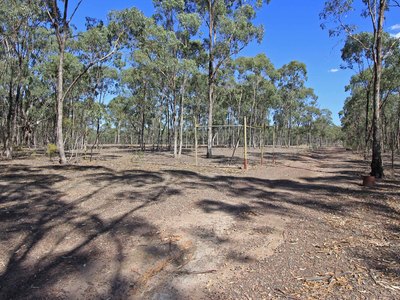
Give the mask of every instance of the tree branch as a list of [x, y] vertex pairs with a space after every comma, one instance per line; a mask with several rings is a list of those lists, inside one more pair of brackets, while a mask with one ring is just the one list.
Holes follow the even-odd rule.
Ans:
[[76, 6], [68, 21], [68, 24], [71, 22], [75, 14], [83, 1], [84, 0], [80, 0]]
[[[56, 37], [59, 45], [60, 43], [61, 45], [61, 38], [59, 28], [59, 24], [51, 14], [49, 10], [47, 4], [46, 7], [46, 12], [55, 30]], [[54, 2], [53, 1], [53, 5], [54, 7]], [[54, 10], [56, 8], [53, 8], [53, 9]]]
[[92, 66], [98, 63], [102, 62], [106, 60], [113, 55], [116, 51], [118, 47], [120, 38], [121, 38], [122, 34], [123, 33], [121, 33], [116, 41], [113, 49], [108, 53], [102, 57], [98, 59], [96, 59], [90, 62], [83, 70], [73, 81], [69, 86], [63, 96], [63, 101], [64, 101], [66, 97], [70, 92], [72, 89], [87, 72]]

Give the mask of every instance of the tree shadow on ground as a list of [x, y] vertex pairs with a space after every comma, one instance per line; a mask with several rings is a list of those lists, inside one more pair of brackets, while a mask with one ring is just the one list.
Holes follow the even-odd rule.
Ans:
[[[106, 205], [102, 203], [96, 204], [97, 193], [89, 191], [83, 196], [71, 200], [55, 186], [68, 182], [67, 178], [59, 173], [72, 171], [83, 180], [94, 183], [96, 178], [106, 188], [116, 183], [133, 185], [134, 189], [150, 184], [161, 184], [165, 181], [158, 173], [132, 172], [113, 173], [110, 169], [99, 167], [67, 166], [61, 169], [55, 166], [32, 167], [21, 165], [8, 165], [0, 170], [0, 240], [3, 253], [0, 257], [4, 266], [0, 274], [0, 299], [37, 299], [66, 297], [71, 298], [125, 298], [131, 296], [143, 283], [143, 279], [137, 275], [133, 280], [120, 272], [125, 263], [126, 252], [133, 243], [144, 242], [152, 246], [143, 249], [147, 254], [149, 263], [160, 258], [158, 249], [166, 250], [160, 242], [159, 229], [142, 217], [135, 215], [137, 211], [164, 200], [171, 194], [162, 192], [150, 193], [144, 191], [126, 200], [134, 200], [117, 214], [104, 216], [99, 213], [107, 207], [116, 207], [118, 199], [110, 199]], [[172, 251], [177, 258], [176, 252], [184, 251], [173, 243], [165, 255]], [[54, 287], [69, 286], [66, 290]], [[93, 171], [100, 172], [100, 174], [86, 174]], [[85, 290], [76, 290], [75, 284]], [[58, 172], [49, 174], [50, 169]], [[104, 268], [105, 273], [98, 272]], [[90, 209], [84, 209], [88, 204]]]
[[[266, 207], [271, 207], [282, 206], [286, 204], [290, 204], [292, 209], [297, 206], [309, 208], [313, 210], [329, 213], [343, 214], [350, 209], [348, 202], [337, 197], [333, 199], [329, 196], [335, 195], [337, 196], [346, 195], [350, 192], [356, 193], [359, 198], [372, 192], [360, 189], [359, 185], [354, 187], [354, 189], [342, 187], [336, 184], [329, 185], [322, 180], [322, 184], [316, 182], [322, 178], [313, 178], [309, 181], [316, 183], [306, 183], [294, 180], [276, 179], [264, 179], [252, 177], [240, 177], [223, 175], [211, 176], [202, 175], [191, 171], [177, 170], [166, 170], [164, 171], [183, 180], [179, 184], [185, 188], [202, 190], [201, 189], [209, 188], [224, 192], [228, 196], [239, 198], [247, 199], [244, 205], [248, 205], [254, 201], [258, 201], [258, 204], [264, 203]], [[229, 211], [229, 208], [222, 202], [218, 205], [215, 203], [208, 208], [211, 213], [217, 206], [222, 211]], [[209, 202], [204, 202], [199, 204], [203, 206]], [[234, 214], [235, 208], [230, 209]], [[210, 201], [219, 201], [215, 199]]]
[[[397, 222], [400, 218], [400, 211], [388, 203], [386, 199], [399, 199], [400, 181], [391, 179], [382, 180], [373, 188], [366, 188], [361, 185], [361, 178], [355, 169], [362, 167], [363, 163], [358, 160], [343, 161], [339, 164], [334, 162], [327, 163], [321, 160], [320, 165], [321, 169], [329, 168], [329, 176], [304, 177], [297, 180], [267, 179], [221, 175], [208, 176], [191, 171], [173, 170], [165, 170], [172, 175], [182, 179], [181, 185], [187, 188], [195, 188], [200, 190], [209, 188], [221, 191], [226, 195], [242, 201], [236, 202], [222, 201], [216, 198], [212, 199], [207, 198], [197, 202], [198, 206], [206, 213], [212, 214], [218, 212], [222, 212], [242, 221], [251, 221], [254, 213], [284, 215], [296, 218], [301, 218], [305, 216], [304, 208], [318, 213], [318, 218], [326, 214], [330, 216], [339, 216], [351, 218], [359, 212], [363, 212], [364, 217], [379, 218], [385, 222]], [[398, 266], [400, 262], [398, 252], [378, 247], [370, 252], [353, 252], [354, 256], [358, 259], [365, 260], [370, 267], [387, 275], [400, 278]], [[384, 228], [389, 236], [393, 234], [398, 236], [399, 226], [390, 225]], [[352, 169], [352, 164], [357, 162], [359, 166]], [[321, 159], [328, 156], [320, 155]]]
[[[0, 298], [57, 298], [61, 297], [118, 298], [127, 298], [145, 284], [145, 280], [139, 275], [132, 279], [127, 277], [124, 268], [128, 264], [126, 251], [137, 248], [143, 243], [143, 251], [148, 255], [147, 260], [166, 259], [178, 263], [185, 250], [173, 243], [167, 245], [160, 242], [159, 228], [135, 213], [162, 202], [175, 195], [185, 196], [185, 192], [192, 190], [203, 192], [209, 189], [223, 193], [229, 200], [205, 197], [193, 204], [207, 215], [219, 212], [231, 216], [240, 222], [252, 222], [256, 216], [271, 214], [303, 219], [307, 210], [321, 214], [330, 214], [349, 217], [354, 211], [366, 209], [380, 216], [388, 217], [394, 220], [399, 217], [399, 212], [380, 199], [383, 189], [396, 189], [398, 181], [384, 181], [381, 189], [365, 189], [356, 184], [350, 168], [343, 171], [338, 167], [338, 174], [325, 177], [304, 177], [297, 180], [281, 179], [264, 179], [250, 176], [210, 175], [179, 169], [154, 172], [142, 170], [127, 170], [119, 172], [101, 166], [47, 166], [7, 165], [0, 169], [0, 238], [4, 267], [0, 275]], [[53, 288], [65, 280], [67, 285], [72, 277], [85, 281], [89, 278], [92, 283], [99, 279], [96, 285], [86, 285], [85, 290], [72, 295], [62, 295], [63, 291]], [[68, 172], [89, 185], [82, 195], [72, 198], [60, 189], [60, 184], [68, 184]], [[205, 232], [202, 239], [209, 236], [217, 243], [229, 242]], [[110, 199], [101, 199], [101, 194], [112, 189]], [[364, 257], [372, 263], [375, 256]], [[95, 275], [97, 271], [103, 269], [107, 272]], [[318, 153], [319, 160], [328, 157]], [[104, 216], [103, 211], [111, 211], [110, 215]], [[239, 260], [247, 258], [231, 255]], [[398, 227], [387, 228], [398, 232]], [[389, 256], [394, 261], [399, 258]], [[395, 196], [395, 191], [388, 195]]]

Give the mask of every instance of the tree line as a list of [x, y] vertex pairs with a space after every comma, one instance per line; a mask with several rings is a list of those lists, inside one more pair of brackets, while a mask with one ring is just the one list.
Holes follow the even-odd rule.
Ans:
[[[386, 150], [390, 150], [392, 155], [392, 167], [395, 151], [399, 152], [400, 142], [400, 94], [399, 67], [400, 59], [399, 44], [400, 40], [398, 36], [387, 33], [384, 29], [388, 21], [387, 16], [390, 11], [400, 9], [400, 2], [396, 0], [365, 0], [361, 1], [347, 0], [332, 0], [326, 2], [324, 10], [320, 15], [323, 22], [322, 27], [328, 27], [330, 36], [345, 36], [345, 42], [342, 52], [343, 67], [355, 70], [355, 74], [346, 88], [351, 94], [346, 100], [341, 115], [343, 136], [345, 144], [351, 148], [364, 151], [365, 159], [371, 154], [371, 175], [380, 178], [384, 176], [382, 155]], [[370, 31], [359, 31], [357, 24], [349, 22], [346, 18], [350, 15], [354, 16], [358, 14], [370, 24]]]
[[[98, 143], [137, 143], [143, 151], [149, 143], [153, 149], [169, 148], [177, 158], [182, 152], [182, 145], [196, 123], [206, 128], [207, 156], [211, 158], [217, 132], [213, 124], [230, 126], [241, 125], [246, 115], [250, 129], [248, 137], [249, 144], [254, 146], [259, 142], [254, 127], [266, 125], [268, 130], [280, 144], [287, 146], [300, 143], [317, 144], [340, 141], [340, 128], [333, 124], [330, 110], [319, 108], [316, 94], [307, 84], [307, 69], [304, 63], [295, 60], [277, 69], [265, 54], [248, 57], [240, 56], [242, 50], [253, 41], [261, 42], [264, 29], [254, 23], [258, 10], [270, 1], [210, 0], [153, 0], [154, 15], [148, 18], [136, 7], [108, 13], [107, 21], [86, 17], [85, 29], [79, 30], [72, 24], [83, 0], [75, 1], [73, 6], [68, 0], [26, 1], [0, 0], [0, 53], [1, 57], [0, 92], [0, 126], [3, 156], [10, 159], [20, 147], [41, 147], [51, 144], [56, 144], [61, 164], [67, 163], [68, 155], [95, 147]], [[233, 134], [239, 135], [236, 129], [230, 129], [226, 136], [234, 144]]]

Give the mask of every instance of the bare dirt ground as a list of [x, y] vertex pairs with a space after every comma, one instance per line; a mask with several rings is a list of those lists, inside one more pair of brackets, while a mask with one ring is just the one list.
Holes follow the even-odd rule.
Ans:
[[252, 165], [248, 171], [240, 169], [240, 153], [228, 165], [231, 149], [216, 149], [213, 161], [205, 160], [202, 152], [198, 168], [194, 164], [193, 154], [189, 151], [179, 160], [174, 160], [168, 152], [142, 154], [127, 147], [101, 149], [92, 162], [84, 160], [62, 167], [42, 156], [22, 157], [11, 162], [0, 162], [0, 299], [400, 299], [400, 189], [399, 174], [392, 174], [372, 188], [361, 187], [361, 175], [367, 174], [368, 164], [350, 152], [336, 148], [309, 151], [305, 149], [277, 149], [276, 163], [272, 164], [271, 148], [265, 155], [266, 166], [257, 166], [259, 152], [255, 149], [251, 155]]

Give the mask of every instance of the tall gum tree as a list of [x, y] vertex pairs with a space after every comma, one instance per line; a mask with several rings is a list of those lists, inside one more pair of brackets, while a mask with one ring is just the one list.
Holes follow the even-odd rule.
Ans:
[[263, 36], [263, 30], [262, 26], [257, 26], [253, 24], [256, 14], [256, 9], [261, 7], [263, 2], [269, 3], [269, 0], [265, 1], [260, 0], [254, 1], [232, 0], [192, 0], [188, 1], [192, 6], [202, 17], [207, 30], [207, 36], [204, 40], [205, 47], [208, 51], [208, 115], [207, 138], [207, 157], [212, 158], [213, 129], [213, 112], [215, 97], [215, 90], [218, 71], [231, 57], [236, 55], [252, 41], [256, 39], [259, 43]]
[[78, 1], [74, 8], [70, 10], [69, 0], [65, 0], [61, 2], [56, 0], [47, 0], [46, 3], [45, 10], [57, 41], [58, 49], [58, 59], [56, 91], [56, 141], [59, 154], [59, 160], [60, 164], [66, 164], [67, 160], [65, 154], [63, 132], [63, 110], [64, 102], [67, 96], [75, 86], [87, 72], [90, 68], [100, 62], [105, 61], [110, 58], [117, 51], [123, 32], [121, 27], [118, 33], [114, 32], [114, 35], [110, 33], [107, 37], [109, 40], [108, 47], [109, 47], [108, 51], [100, 50], [98, 55], [93, 55], [91, 60], [87, 61], [79, 73], [68, 86], [64, 86], [64, 62], [69, 40], [72, 39], [71, 23], [83, 0]]
[[191, 39], [197, 32], [200, 25], [200, 19], [197, 13], [190, 13], [186, 7], [184, 0], [171, 0], [165, 1], [157, 0], [153, 0], [156, 13], [153, 17], [156, 24], [151, 25], [154, 29], [152, 34], [150, 29], [141, 44], [141, 51], [147, 55], [149, 65], [153, 65], [154, 70], [162, 75], [167, 85], [167, 99], [171, 97], [172, 103], [173, 150], [175, 158], [180, 156], [181, 152], [183, 124], [184, 102], [184, 98], [189, 76], [196, 67], [194, 59], [196, 52], [196, 42]]
[[300, 101], [307, 98], [309, 90], [305, 87], [305, 83], [307, 80], [307, 72], [305, 64], [297, 61], [293, 61], [283, 66], [278, 70], [279, 76], [278, 84], [279, 90], [281, 97], [281, 104], [283, 109], [283, 113], [285, 121], [287, 128], [287, 139], [286, 143], [289, 148], [291, 145], [291, 136], [292, 130], [293, 114], [297, 109], [300, 104]]
[[[244, 79], [243, 83], [249, 86], [250, 90], [249, 94], [251, 94], [249, 101], [250, 107], [249, 125], [252, 126], [264, 124], [268, 109], [271, 108], [273, 97], [276, 92], [276, 90], [272, 79], [276, 77], [276, 71], [271, 61], [267, 58], [265, 54], [259, 54], [254, 57], [240, 57], [236, 59], [235, 64], [238, 70], [238, 77]], [[250, 128], [248, 136], [251, 145], [255, 146], [255, 136], [254, 131], [256, 130]]]
[[0, 2], [0, 42], [1, 64], [2, 72], [1, 77], [1, 81], [5, 83], [3, 94], [8, 96], [5, 97], [7, 105], [4, 109], [8, 111], [5, 118], [4, 131], [1, 135], [3, 139], [5, 157], [12, 160], [13, 154], [13, 147], [17, 138], [17, 118], [22, 116], [17, 114], [17, 111], [24, 112], [22, 109], [22, 103], [32, 85], [32, 68], [36, 65], [37, 61], [35, 57], [39, 56], [42, 44], [41, 44], [45, 38], [40, 32], [44, 19], [41, 13], [41, 4], [29, 1], [14, 1], [4, 0]]
[[[360, 1], [348, 0], [331, 0], [325, 2], [325, 6], [319, 17], [323, 20], [322, 28], [325, 28], [329, 23], [334, 25], [329, 31], [330, 36], [337, 36], [343, 34], [353, 39], [368, 51], [369, 48], [372, 52], [373, 64], [373, 77], [372, 86], [373, 98], [372, 139], [372, 150], [371, 175], [381, 179], [384, 175], [382, 160], [380, 117], [381, 103], [381, 90], [382, 72], [383, 50], [383, 44], [385, 13], [392, 6], [399, 6], [398, 0], [364, 0]], [[371, 48], [366, 45], [357, 37], [356, 32], [357, 27], [353, 24], [349, 24], [344, 21], [347, 15], [355, 12], [361, 4], [362, 9], [360, 13], [362, 17], [369, 19], [372, 27], [373, 43]]]
[[[362, 85], [365, 93], [365, 120], [364, 139], [365, 143], [364, 148], [364, 159], [367, 159], [370, 138], [369, 119], [370, 113], [371, 91], [373, 74], [372, 54], [373, 36], [368, 32], [363, 32], [354, 36], [356, 37], [347, 37], [345, 44], [341, 51], [342, 53], [342, 60], [346, 63], [345, 67], [357, 71], [359, 75], [356, 82], [352, 79], [351, 85], [355, 83]], [[371, 47], [366, 48], [367, 44]]]

